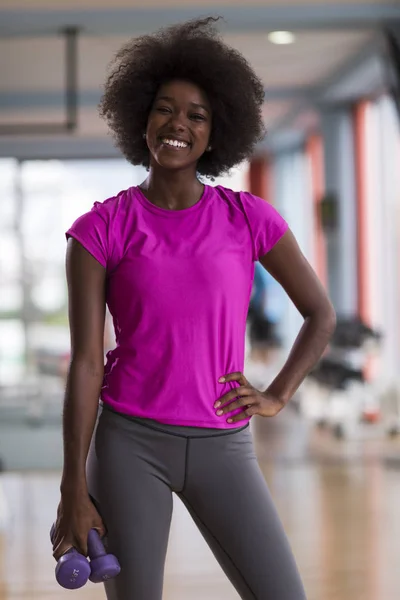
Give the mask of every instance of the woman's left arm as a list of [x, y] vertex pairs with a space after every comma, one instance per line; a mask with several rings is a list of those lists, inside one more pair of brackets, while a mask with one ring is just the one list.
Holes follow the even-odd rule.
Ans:
[[[282, 286], [304, 319], [304, 323], [295, 341], [287, 360], [278, 374], [265, 391], [260, 391], [253, 387], [241, 372], [225, 374], [219, 379], [219, 383], [238, 382], [240, 387], [233, 388], [213, 404], [217, 415], [221, 417], [227, 416], [227, 423], [235, 423], [257, 414], [262, 416], [271, 417], [279, 413], [291, 398], [307, 375], [322, 355], [334, 331], [336, 324], [336, 317], [334, 309], [321, 283], [300, 249], [291, 231], [287, 230], [283, 236], [267, 254], [259, 259], [261, 263]], [[229, 415], [233, 410], [241, 409], [234, 415]]]
[[336, 314], [324, 288], [309, 263], [303, 254], [290, 228], [265, 256], [260, 258], [260, 262], [263, 266], [281, 285], [304, 319], [304, 322], [296, 339], [286, 362], [281, 370], [265, 392], [280, 400], [284, 405], [288, 402], [305, 378], [321, 357], [328, 344], [336, 326]]

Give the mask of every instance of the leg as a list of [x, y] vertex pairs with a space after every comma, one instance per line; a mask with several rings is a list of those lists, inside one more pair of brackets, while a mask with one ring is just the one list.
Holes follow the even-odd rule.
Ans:
[[306, 600], [305, 594], [295, 562], [285, 534], [254, 453], [250, 429], [225, 436], [190, 440], [186, 485], [182, 495], [183, 500], [218, 561], [242, 598], [246, 600]]
[[[172, 511], [172, 492], [155, 465], [156, 460], [148, 461], [148, 441], [145, 437], [152, 433], [119, 417], [104, 411], [100, 418], [89, 454], [87, 469], [89, 491], [107, 527], [106, 545], [109, 552], [116, 555], [121, 565], [121, 572], [119, 576], [105, 584], [107, 600], [161, 600], [163, 583], [164, 568]], [[138, 428], [137, 436], [133, 429]]]

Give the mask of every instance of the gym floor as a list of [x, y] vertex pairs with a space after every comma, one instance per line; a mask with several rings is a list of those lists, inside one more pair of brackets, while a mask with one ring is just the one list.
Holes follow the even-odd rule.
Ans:
[[[375, 438], [367, 433], [362, 439], [338, 442], [328, 432], [311, 429], [292, 409], [288, 408], [274, 420], [255, 420], [252, 425], [258, 456], [293, 548], [306, 588], [309, 600], [398, 600], [400, 585], [398, 558], [400, 550], [400, 480], [396, 456], [400, 457], [400, 443]], [[60, 600], [69, 597], [69, 592], [58, 587], [54, 579], [54, 564], [48, 539], [48, 529], [58, 501], [59, 473], [6, 473], [0, 479], [3, 495], [10, 510], [10, 518], [0, 537], [0, 600]], [[182, 505], [176, 500], [166, 568], [164, 600], [233, 600], [238, 598]], [[90, 600], [105, 598], [102, 587], [89, 584], [73, 594], [75, 599]]]

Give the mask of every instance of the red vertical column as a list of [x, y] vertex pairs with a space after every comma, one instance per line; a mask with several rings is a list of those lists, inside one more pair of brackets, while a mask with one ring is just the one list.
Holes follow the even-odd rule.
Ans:
[[271, 184], [271, 179], [270, 163], [267, 156], [261, 157], [253, 158], [249, 166], [248, 180], [249, 182], [249, 190], [252, 194], [262, 198], [268, 202], [272, 203]]
[[[373, 242], [370, 238], [372, 228], [370, 221], [372, 217], [369, 210], [370, 176], [368, 162], [368, 144], [373, 143], [369, 139], [367, 125], [369, 103], [363, 100], [354, 108], [354, 122], [356, 189], [357, 229], [357, 266], [358, 314], [362, 321], [373, 327], [373, 308], [371, 294], [371, 279], [373, 275], [370, 270], [371, 260], [371, 246]], [[379, 369], [379, 357], [370, 356], [364, 367], [364, 375], [367, 380], [372, 380], [376, 375]], [[364, 417], [373, 423], [380, 418], [379, 406], [369, 408], [364, 414]]]
[[309, 162], [311, 179], [311, 190], [314, 208], [314, 240], [315, 268], [317, 275], [325, 287], [327, 286], [327, 266], [326, 247], [324, 234], [319, 216], [319, 204], [325, 192], [324, 164], [323, 145], [323, 141], [321, 135], [313, 135], [308, 138], [306, 145], [306, 153]]
[[357, 242], [358, 312], [361, 319], [369, 325], [371, 319], [368, 288], [369, 265], [368, 246], [368, 238], [367, 179], [366, 173], [367, 161], [367, 127], [366, 123], [368, 106], [367, 102], [361, 102], [356, 107], [354, 113], [355, 160], [356, 168], [356, 196], [357, 218]]

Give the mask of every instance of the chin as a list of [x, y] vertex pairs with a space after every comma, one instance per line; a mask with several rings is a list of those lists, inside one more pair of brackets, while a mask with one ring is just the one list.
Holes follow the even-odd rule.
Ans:
[[171, 170], [185, 170], [196, 167], [198, 161], [201, 156], [198, 151], [193, 152], [193, 148], [188, 152], [183, 153], [171, 151], [166, 151], [161, 148], [154, 148], [154, 152], [152, 152], [152, 161], [155, 167]]
[[174, 159], [168, 159], [162, 158], [164, 159], [159, 159], [155, 162], [157, 166], [167, 170], [184, 170], [188, 169], [192, 167], [198, 163], [191, 161], [191, 162]]

